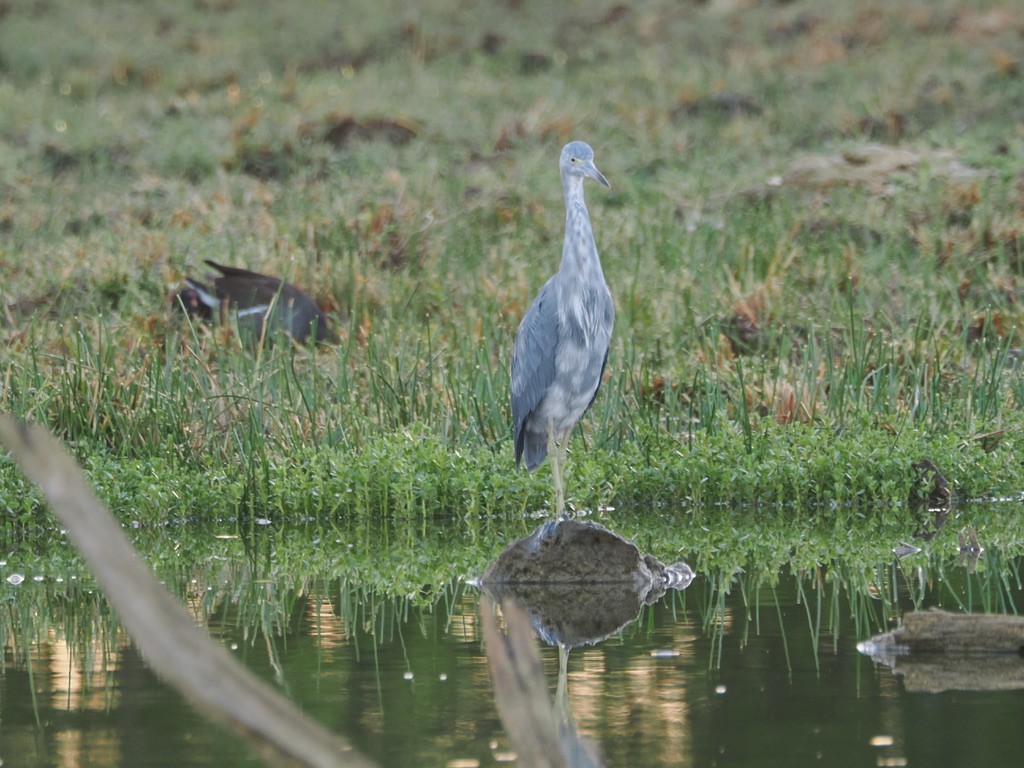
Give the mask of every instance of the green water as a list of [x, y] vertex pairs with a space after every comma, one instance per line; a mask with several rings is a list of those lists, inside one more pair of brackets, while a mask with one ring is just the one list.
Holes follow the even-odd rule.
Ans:
[[[785, 568], [775, 579], [744, 573], [700, 573], [688, 591], [669, 593], [614, 638], [570, 652], [567, 679], [571, 710], [580, 733], [598, 743], [609, 766], [975, 765], [1016, 767], [1024, 754], [1024, 690], [909, 693], [902, 679], [856, 652], [856, 642], [894, 625], [895, 616], [913, 607], [1017, 611], [1024, 601], [1020, 577], [1024, 560], [1003, 557], [993, 547], [972, 567], [953, 551], [924, 553], [867, 567], [836, 562], [797, 573]], [[480, 631], [478, 593], [466, 584], [424, 584], [419, 595], [389, 598], [344, 578], [290, 573], [287, 578], [254, 562], [232, 563], [214, 558], [189, 569], [168, 567], [164, 578], [207, 628], [247, 665], [383, 766], [442, 766], [476, 760], [480, 766], [505, 765], [511, 749], [498, 719]], [[0, 678], [0, 757], [4, 768], [47, 768], [51, 766], [237, 766], [260, 764], [241, 741], [205, 719], [149, 672], [85, 577], [45, 577], [15, 585], [0, 581], [4, 654]], [[553, 696], [558, 668], [558, 649], [545, 646], [542, 651]]]

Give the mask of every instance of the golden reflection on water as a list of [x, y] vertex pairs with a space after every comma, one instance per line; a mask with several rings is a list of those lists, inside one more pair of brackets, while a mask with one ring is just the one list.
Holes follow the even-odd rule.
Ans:
[[348, 643], [349, 637], [343, 619], [336, 611], [330, 598], [320, 596], [314, 599], [310, 599], [307, 604], [306, 618], [323, 651], [334, 650]]
[[885, 734], [875, 734], [869, 741], [870, 745], [877, 748], [876, 765], [883, 766], [899, 766], [907, 764], [902, 754], [907, 745], [907, 728], [905, 707], [903, 703], [903, 684], [896, 675], [880, 675], [878, 679], [879, 725]]
[[480, 630], [476, 608], [476, 596], [467, 592], [462, 598], [450, 618], [447, 629], [451, 636], [466, 642], [478, 642], [480, 638]]
[[657, 746], [664, 764], [686, 764], [691, 758], [692, 733], [690, 729], [687, 677], [683, 671], [694, 663], [694, 645], [700, 638], [699, 628], [690, 622], [680, 622], [671, 630], [671, 639], [666, 648], [676, 655], [660, 657], [650, 656], [635, 656], [629, 659], [626, 670], [616, 672], [613, 667], [615, 657], [604, 647], [577, 649], [570, 653], [568, 689], [574, 717], [581, 733], [596, 740], [609, 735], [600, 733], [600, 728], [615, 723], [643, 728], [646, 742]]
[[[45, 693], [55, 709], [66, 711], [103, 711], [117, 705], [117, 692], [110, 679], [118, 668], [118, 653], [109, 647], [105, 635], [98, 636], [83, 652], [76, 652], [53, 627], [48, 631], [46, 643], [34, 645], [32, 649], [32, 663], [46, 669], [49, 686]], [[126, 642], [118, 631], [116, 640], [119, 649]]]
[[[84, 713], [105, 713], [119, 706], [121, 700], [114, 678], [119, 671], [121, 654], [128, 646], [127, 638], [119, 631], [112, 635], [100, 628], [86, 645], [73, 646], [56, 628], [50, 627], [41, 638], [26, 648], [18, 647], [11, 632], [6, 635], [3, 649], [5, 660], [16, 659], [19, 669], [30, 664], [38, 707], [47, 713], [69, 713], [78, 721]], [[18, 756], [28, 760], [45, 753], [46, 764], [70, 768], [84, 768], [91, 765], [122, 765], [119, 735], [115, 728], [93, 727], [60, 727], [59, 719], [56, 725], [44, 721], [50, 736], [43, 747], [34, 733], [20, 728], [5, 734], [3, 755], [9, 759]]]

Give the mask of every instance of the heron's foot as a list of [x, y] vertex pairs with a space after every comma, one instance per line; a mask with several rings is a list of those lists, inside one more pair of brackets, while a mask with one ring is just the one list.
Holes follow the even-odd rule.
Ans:
[[538, 535], [536, 537], [537, 541], [542, 541], [548, 539], [555, 534], [560, 523], [558, 520], [547, 520], [540, 526]]
[[575, 519], [577, 516], [577, 511], [571, 503], [566, 504], [563, 497], [562, 502], [556, 511], [556, 519], [560, 521], [566, 521]]

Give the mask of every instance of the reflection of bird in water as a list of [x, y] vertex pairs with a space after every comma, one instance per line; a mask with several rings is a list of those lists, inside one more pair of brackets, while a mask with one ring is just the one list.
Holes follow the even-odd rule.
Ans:
[[511, 391], [516, 463], [522, 459], [528, 471], [537, 468], [550, 452], [559, 515], [564, 515], [563, 467], [570, 432], [592, 403], [602, 382], [614, 319], [614, 307], [602, 270], [583, 193], [584, 179], [588, 177], [610, 186], [593, 162], [594, 153], [589, 145], [579, 141], [567, 144], [561, 152], [560, 171], [566, 208], [566, 228], [560, 269], [543, 286], [519, 326], [511, 364]]
[[918, 519], [918, 525], [913, 536], [929, 542], [946, 523], [952, 509], [953, 495], [946, 479], [936, 465], [928, 459], [923, 459], [910, 465], [916, 473], [915, 481], [908, 498], [909, 505]]
[[976, 530], [973, 526], [969, 525], [958, 533], [959, 547], [960, 555], [958, 559], [958, 565], [967, 568], [968, 573], [973, 574], [977, 567], [980, 557], [984, 550], [979, 541]]
[[261, 338], [268, 332], [281, 329], [299, 343], [305, 343], [311, 333], [315, 333], [315, 341], [335, 343], [339, 341], [326, 316], [309, 296], [291, 284], [274, 277], [244, 269], [226, 266], [207, 260], [206, 264], [218, 271], [221, 275], [213, 277], [213, 288], [193, 279], [186, 277], [186, 286], [176, 295], [175, 300], [190, 316], [211, 320], [215, 312], [219, 314], [228, 309], [236, 313], [239, 327], [249, 331]]

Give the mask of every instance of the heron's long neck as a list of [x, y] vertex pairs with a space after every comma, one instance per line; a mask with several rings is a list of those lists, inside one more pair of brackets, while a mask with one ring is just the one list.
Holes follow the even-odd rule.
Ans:
[[581, 280], [598, 282], [603, 286], [604, 280], [591, 225], [583, 194], [583, 178], [567, 177], [563, 182], [566, 211], [566, 224], [561, 269], [570, 271], [580, 276]]

